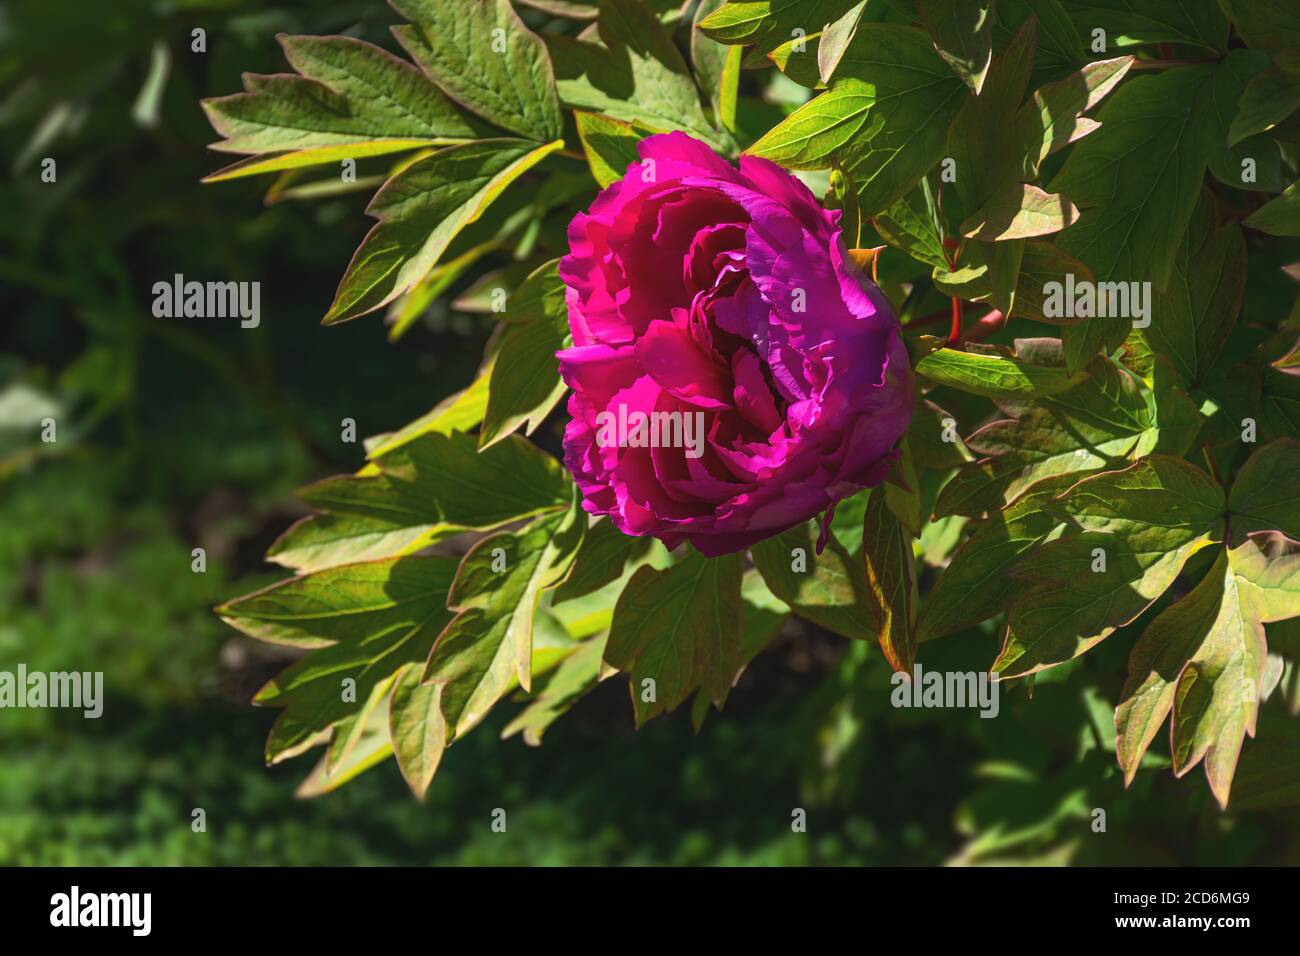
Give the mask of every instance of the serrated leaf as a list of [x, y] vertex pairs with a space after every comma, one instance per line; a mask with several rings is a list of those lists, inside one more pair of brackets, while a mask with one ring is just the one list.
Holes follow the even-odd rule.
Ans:
[[933, 381], [974, 394], [992, 398], [1028, 398], [1057, 394], [1072, 388], [1088, 378], [1085, 372], [1070, 373], [1061, 365], [1040, 365], [1019, 359], [1011, 350], [982, 352], [964, 351], [944, 348], [929, 354], [916, 363], [916, 371]]
[[[737, 671], [741, 648], [742, 619], [741, 588], [744, 556], [740, 553], [709, 559], [690, 549], [679, 562], [662, 571], [645, 566], [637, 570], [617, 601], [604, 660], [629, 675], [637, 727], [681, 704], [698, 688], [705, 688], [716, 705], [722, 705], [730, 689], [731, 676]], [[653, 681], [653, 693], [649, 693], [647, 680]]]
[[212, 127], [225, 138], [211, 147], [219, 151], [250, 154], [292, 151], [290, 155], [266, 160], [255, 167], [232, 168], [210, 176], [208, 182], [279, 169], [399, 151], [476, 136], [475, 131], [433, 84], [415, 68], [377, 46], [349, 37], [279, 36], [286, 57], [300, 74], [244, 75], [247, 92], [202, 101]]
[[1152, 620], [1135, 644], [1129, 658], [1128, 673], [1115, 714], [1117, 742], [1116, 755], [1127, 786], [1133, 780], [1143, 756], [1172, 710], [1177, 679], [1184, 665], [1214, 626], [1222, 609], [1227, 563], [1226, 553], [1221, 553], [1211, 569], [1188, 595], [1168, 607]]
[[1191, 554], [1222, 540], [1225, 497], [1221, 488], [1207, 474], [1183, 461], [1169, 456], [1151, 456], [1121, 471], [1107, 472], [1080, 481], [1050, 506], [1083, 530], [1042, 545], [1019, 564], [1017, 575], [1035, 582], [1035, 586], [1019, 594], [1009, 611], [1003, 648], [992, 668], [1004, 677], [1021, 677], [1079, 656], [1121, 626], [1134, 620], [1170, 586]]
[[[337, 567], [289, 580], [219, 606], [217, 612], [228, 624], [259, 640], [313, 649], [311, 653], [269, 681], [257, 695], [256, 702], [284, 708], [267, 742], [267, 760], [273, 762], [290, 757], [313, 745], [321, 733], [366, 705], [377, 686], [391, 678], [402, 665], [423, 659], [449, 616], [445, 604], [455, 568], [455, 559], [441, 557], [405, 557]], [[345, 694], [344, 679], [355, 681], [351, 694]]]
[[[753, 568], [744, 573], [741, 588], [743, 619], [740, 655], [728, 682], [734, 685], [750, 662], [776, 639], [790, 614], [790, 609], [768, 589], [761, 575]], [[707, 688], [702, 687], [696, 692], [692, 705], [691, 719], [694, 730], [699, 733], [712, 702]]]
[[735, 149], [728, 133], [717, 128], [705, 115], [697, 88], [684, 59], [656, 18], [635, 0], [602, 0], [599, 32], [605, 46], [548, 33], [545, 38], [557, 65], [557, 85], [563, 102], [569, 107], [602, 114], [658, 132], [682, 129], [723, 152]]
[[1276, 236], [1300, 236], [1300, 180], [1288, 186], [1284, 192], [1255, 211], [1243, 221], [1243, 225]]
[[992, 4], [973, 0], [916, 0], [917, 13], [940, 54], [958, 76], [978, 95], [981, 91], [992, 57]]
[[518, 533], [502, 532], [478, 541], [461, 562], [446, 602], [457, 615], [438, 636], [423, 674], [425, 683], [441, 685], [441, 710], [453, 737], [460, 737], [484, 718], [491, 707], [515, 685], [530, 689], [533, 669], [533, 620], [541, 593], [559, 583], [567, 574], [585, 533], [586, 515], [573, 506], [565, 512], [542, 517]]
[[1255, 451], [1241, 468], [1230, 489], [1229, 505], [1233, 535], [1267, 531], [1278, 531], [1295, 541], [1300, 541], [1300, 442], [1293, 438], [1281, 438]]
[[454, 100], [500, 128], [543, 143], [558, 139], [563, 135], [562, 116], [551, 61], [544, 43], [524, 25], [508, 0], [390, 0], [392, 6], [411, 23], [393, 29], [394, 35], [414, 61]]
[[815, 523], [808, 522], [752, 546], [750, 550], [754, 563], [771, 591], [798, 615], [845, 637], [860, 640], [873, 640], [878, 634], [861, 608], [867, 606], [867, 585], [864, 563], [848, 550], [834, 535], [830, 536], [822, 553], [817, 555], [816, 546], [819, 533]]
[[482, 451], [501, 441], [522, 426], [530, 435], [550, 413], [566, 391], [566, 386], [559, 374], [556, 353], [570, 342], [567, 307], [564, 298], [564, 285], [557, 271], [557, 259], [535, 270], [509, 300], [508, 309], [512, 326], [505, 335], [494, 361], [490, 381], [488, 402], [480, 434], [479, 446]]

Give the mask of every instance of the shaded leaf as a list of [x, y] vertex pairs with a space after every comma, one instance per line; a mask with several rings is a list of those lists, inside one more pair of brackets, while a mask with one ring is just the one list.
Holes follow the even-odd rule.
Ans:
[[605, 655], [608, 663], [629, 675], [636, 722], [639, 727], [657, 715], [675, 709], [699, 687], [705, 688], [716, 705], [724, 702], [739, 660], [742, 628], [741, 582], [744, 555], [736, 554], [710, 559], [691, 549], [680, 561], [663, 571], [647, 567], [638, 568], [617, 602]]
[[545, 143], [560, 138], [563, 132], [562, 117], [550, 57], [543, 42], [524, 25], [508, 0], [390, 0], [391, 5], [412, 24], [393, 28], [393, 32], [408, 54], [455, 101], [505, 130]]
[[462, 228], [477, 219], [491, 202], [520, 175], [563, 145], [561, 139], [541, 147], [521, 140], [487, 140], [446, 148], [411, 165], [384, 185], [367, 208], [368, 214], [379, 220], [356, 251], [323, 322], [330, 324], [345, 321], [378, 309], [408, 290], [427, 275]]

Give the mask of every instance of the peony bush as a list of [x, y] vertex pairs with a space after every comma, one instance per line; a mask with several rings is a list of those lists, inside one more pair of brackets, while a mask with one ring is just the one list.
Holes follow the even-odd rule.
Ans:
[[[1139, 13], [1107, 3], [702, 0], [392, 0], [401, 55], [349, 36], [280, 38], [293, 73], [245, 76], [245, 91], [204, 101], [221, 151], [241, 157], [208, 181], [272, 174], [271, 199], [373, 190], [366, 233], [323, 317], [326, 326], [380, 312], [393, 343], [453, 301], [493, 326], [478, 377], [412, 423], [376, 423], [358, 472], [317, 481], [300, 495], [317, 513], [286, 530], [267, 555], [294, 576], [217, 609], [239, 631], [302, 651], [255, 699], [280, 711], [266, 746], [269, 763], [324, 748], [301, 792], [325, 793], [392, 755], [415, 795], [430, 787], [443, 752], [498, 707], [516, 709], [505, 731], [532, 742], [602, 680], [626, 680], [637, 726], [681, 707], [698, 727], [796, 618], [850, 641], [878, 644], [903, 706], [957, 707], [962, 675], [919, 666], [932, 642], [967, 642], [983, 656], [974, 721], [997, 716], [988, 694], [1030, 694], [1036, 681], [1087, 681], [1108, 717], [1099, 738], [1121, 778], [1202, 767], [1218, 805], [1287, 806], [1300, 799], [1300, 441], [1300, 112], [1300, 22], [1261, 0], [1194, 5], [1153, 0]], [[1088, 653], [1104, 641], [1126, 647], [1123, 672]]]

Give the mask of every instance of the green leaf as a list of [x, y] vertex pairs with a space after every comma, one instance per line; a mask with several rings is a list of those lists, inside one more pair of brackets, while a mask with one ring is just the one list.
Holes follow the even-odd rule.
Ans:
[[707, 105], [713, 105], [715, 120], [720, 123], [718, 112], [720, 94], [728, 68], [728, 47], [710, 37], [698, 27], [704, 19], [724, 5], [725, 0], [702, 0], [696, 7], [690, 32], [689, 45], [690, 57], [694, 72]]
[[1047, 235], [1065, 229], [1075, 221], [1079, 212], [1070, 201], [1061, 195], [1048, 194], [1034, 185], [1013, 182], [993, 194], [988, 203], [964, 222], [960, 228], [964, 236], [985, 241], [1021, 239]]
[[1017, 178], [1018, 168], [1016, 154], [1007, 144], [1007, 130], [1013, 127], [1015, 118], [1023, 99], [1035, 58], [1036, 40], [1036, 20], [1030, 17], [1009, 40], [993, 61], [985, 86], [979, 95], [967, 98], [957, 114], [948, 133], [947, 153], [955, 160], [955, 179], [952, 185], [967, 212], [981, 207], [1002, 187]]
[[1140, 4], [1125, 0], [1088, 0], [1082, 3], [1072, 2], [1066, 5], [1077, 26], [1084, 34], [1099, 26], [1106, 30], [1108, 42], [1120, 46], [1163, 42], [1188, 44], [1219, 52], [1227, 49], [1228, 25], [1221, 11], [1212, 3], [1199, 0], [1143, 0]]
[[431, 432], [398, 446], [376, 460], [375, 467], [357, 475], [337, 476], [306, 486], [297, 493], [308, 504], [324, 513], [297, 522], [270, 547], [268, 559], [300, 571], [414, 552], [442, 538], [467, 529], [487, 529], [564, 506], [570, 493], [567, 479], [557, 461], [517, 435], [479, 454], [473, 435]]
[[225, 138], [212, 149], [247, 154], [293, 151], [293, 157], [276, 157], [276, 162], [212, 175], [209, 181], [283, 168], [382, 154], [476, 136], [475, 131], [431, 82], [413, 66], [369, 43], [349, 37], [278, 36], [287, 59], [301, 75], [281, 74], [266, 76], [245, 73], [246, 92], [202, 101], [212, 127]]
[[870, 609], [877, 631], [877, 638], [887, 661], [896, 672], [910, 674], [915, 660], [916, 638], [915, 628], [917, 603], [911, 536], [887, 506], [885, 488], [870, 491], [864, 523], [863, 552]]
[[1149, 326], [1134, 330], [1154, 353], [1167, 356], [1184, 383], [1189, 386], [1198, 386], [1212, 369], [1219, 351], [1235, 323], [1244, 295], [1247, 266], [1246, 246], [1239, 228], [1233, 221], [1217, 227], [1214, 222], [1213, 200], [1207, 194], [1196, 210], [1192, 224], [1178, 244], [1170, 282], [1165, 291], [1154, 293]]
[[1213, 567], [1186, 597], [1171, 605], [1150, 623], [1135, 646], [1116, 719], [1118, 737], [1117, 756], [1127, 784], [1133, 779], [1143, 754], [1171, 712], [1174, 770], [1180, 777], [1203, 759], [1211, 790], [1225, 808], [1244, 734], [1254, 735], [1268, 652], [1264, 624], [1300, 615], [1300, 557], [1293, 553], [1272, 561], [1253, 541], [1246, 540], [1239, 548], [1220, 552]]
[[[1060, 239], [1061, 246], [1087, 263], [1096, 275], [1110, 281], [1153, 281], [1160, 289], [1167, 285], [1179, 241], [1191, 220], [1208, 162], [1226, 136], [1226, 125], [1215, 112], [1215, 103], [1235, 103], [1245, 82], [1242, 61], [1235, 52], [1216, 65], [1184, 67], [1129, 79], [1103, 106], [1099, 115], [1102, 128], [1076, 145], [1048, 189], [1068, 195], [1084, 211], [1079, 222]], [[1080, 328], [1094, 329], [1088, 341], [1109, 342], [1106, 324], [1093, 319]]]
[[752, 546], [750, 550], [754, 563], [770, 590], [799, 616], [842, 636], [860, 640], [873, 640], [878, 635], [870, 619], [861, 610], [868, 605], [868, 586], [863, 561], [852, 554], [833, 534], [820, 555], [816, 551], [818, 531], [814, 522], [805, 523]]
[[988, 517], [953, 554], [947, 566], [926, 597], [918, 628], [918, 643], [933, 640], [961, 630], [1001, 613], [1024, 584], [1011, 576], [1011, 571], [1023, 555], [1041, 543], [1057, 536], [1062, 526], [1060, 519], [1045, 510], [1042, 506], [1070, 487], [1076, 479], [1072, 474], [1041, 481], [1005, 510], [992, 510]]
[[504, 337], [492, 368], [488, 403], [480, 436], [479, 449], [488, 449], [523, 426], [530, 436], [554, 408], [567, 389], [558, 372], [556, 352], [569, 344], [568, 313], [564, 298], [564, 285], [557, 271], [558, 260], [553, 260], [534, 271], [510, 299], [511, 327]]
[[490, 364], [486, 370], [482, 370], [470, 386], [449, 396], [419, 418], [395, 432], [380, 436], [371, 443], [367, 443], [367, 457], [373, 460], [426, 434], [433, 433], [448, 434], [467, 431], [477, 426], [482, 420], [488, 398]]
[[[1064, 288], [1068, 277], [1073, 275], [1075, 283], [1094, 282], [1095, 277], [1087, 265], [1049, 241], [1040, 239], [1025, 240], [1014, 299], [1016, 316], [1059, 325], [1067, 325], [1086, 320], [1062, 315], [1059, 311], [1048, 308], [1052, 288]], [[998, 242], [994, 248], [998, 249], [1005, 246], [1007, 242]]]
[[874, 92], [874, 107], [867, 117], [868, 127], [849, 144], [840, 160], [857, 192], [862, 216], [870, 216], [899, 199], [944, 157], [948, 127], [967, 93], [963, 84], [934, 74], [940, 63], [929, 48], [919, 45], [925, 35], [909, 28], [883, 24], [862, 24], [841, 63], [834, 90], [846, 83], [860, 83]]
[[912, 190], [873, 219], [874, 228], [886, 242], [919, 261], [946, 271], [948, 266], [940, 215], [929, 180], [924, 177]]
[[540, 147], [522, 140], [487, 140], [449, 147], [414, 163], [385, 184], [369, 205], [367, 213], [379, 220], [356, 251], [324, 321], [326, 325], [346, 321], [382, 307], [421, 281], [436, 264], [460, 230], [478, 218], [507, 186], [550, 153], [562, 147], [562, 139]]
[[682, 704], [697, 688], [704, 687], [716, 705], [724, 703], [740, 657], [742, 624], [741, 586], [743, 554], [708, 559], [691, 549], [677, 563], [662, 571], [645, 566], [637, 570], [616, 604], [605, 656], [608, 663], [629, 675], [637, 726]]
[[622, 179], [631, 164], [640, 162], [637, 144], [653, 131], [639, 131], [631, 124], [602, 115], [578, 110], [575, 114], [578, 132], [593, 175], [599, 185], [603, 188]]
[[1004, 646], [992, 669], [1006, 678], [1024, 676], [1079, 656], [1122, 625], [1131, 622], [1165, 592], [1192, 554], [1223, 539], [1224, 492], [1207, 474], [1179, 459], [1160, 455], [1146, 458], [1122, 471], [1106, 472], [1080, 481], [1050, 506], [1084, 530], [1042, 545], [1020, 563], [1016, 574], [1035, 583], [1021, 593], [1009, 610]]
[[991, 62], [992, 48], [992, 4], [973, 0], [916, 0], [917, 12], [940, 54], [953, 70], [976, 95], [980, 93]]
[[1117, 741], [1116, 755], [1127, 785], [1131, 783], [1149, 746], [1172, 710], [1177, 680], [1185, 664], [1219, 621], [1225, 591], [1226, 552], [1220, 552], [1212, 568], [1186, 597], [1170, 605], [1152, 620], [1135, 644], [1130, 656], [1128, 673], [1115, 714]]
[[943, 156], [948, 124], [958, 108], [966, 88], [952, 76], [921, 30], [889, 24], [861, 23], [842, 59], [832, 88], [795, 111], [746, 151], [791, 168], [825, 168], [840, 161], [858, 192], [863, 216], [873, 215], [903, 197]]
[[1261, 393], [1259, 426], [1260, 434], [1266, 438], [1289, 436], [1300, 433], [1300, 377], [1268, 366], [1261, 373]]
[[[740, 655], [734, 671], [726, 681], [733, 687], [746, 666], [775, 640], [790, 615], [790, 609], [768, 589], [761, 575], [753, 568], [744, 573], [741, 588], [743, 619]], [[692, 724], [698, 734], [711, 702], [707, 689], [702, 687], [696, 692], [692, 707]]]
[[1012, 239], [995, 243], [986, 255], [989, 266], [990, 302], [1008, 318], [1017, 315], [1018, 289], [1026, 246], [1025, 240]]
[[506, 738], [522, 732], [524, 741], [531, 746], [540, 746], [544, 732], [599, 682], [608, 631], [584, 642], [572, 653], [568, 655], [537, 689], [527, 706], [517, 714], [503, 730], [501, 736]]
[[435, 774], [447, 742], [447, 729], [441, 707], [442, 685], [420, 683], [424, 670], [423, 661], [405, 666], [396, 677], [389, 702], [389, 736], [399, 769], [414, 795], [422, 800]]
[[1229, 130], [1228, 145], [1233, 146], [1250, 136], [1270, 130], [1300, 108], [1300, 53], [1289, 51], [1274, 55], [1272, 67], [1254, 77], [1246, 86], [1238, 103], [1238, 111]]
[[683, 130], [725, 153], [735, 148], [728, 133], [715, 127], [704, 113], [697, 88], [684, 59], [659, 21], [636, 0], [602, 0], [599, 30], [604, 46], [553, 34], [545, 36], [557, 66], [557, 85], [563, 102], [569, 107], [602, 114], [655, 131]]
[[820, 91], [826, 89], [826, 84], [820, 79], [817, 55], [817, 43], [820, 39], [819, 35], [797, 36], [771, 49], [765, 57], [792, 81], [810, 90]]
[[1293, 183], [1279, 196], [1273, 199], [1258, 209], [1243, 221], [1243, 225], [1276, 236], [1300, 236], [1300, 181]]
[[974, 394], [992, 398], [1029, 398], [1060, 393], [1069, 390], [1089, 377], [1085, 372], [1070, 373], [1061, 365], [1040, 365], [1019, 359], [1010, 349], [984, 352], [964, 351], [944, 348], [929, 354], [916, 363], [916, 371], [933, 381]]
[[655, 539], [624, 534], [608, 518], [591, 523], [576, 559], [572, 573], [567, 580], [556, 589], [552, 604], [558, 604], [593, 593], [621, 577], [628, 563], [639, 560], [651, 549]]
[[994, 40], [995, 50], [1005, 46], [1011, 35], [1032, 17], [1036, 20], [1037, 40], [1037, 54], [1035, 58], [1034, 79], [1057, 76], [1074, 69], [1089, 59], [1078, 31], [1060, 0], [999, 0], [995, 5]]
[[567, 575], [586, 528], [586, 515], [574, 506], [567, 511], [545, 516], [518, 532], [500, 532], [477, 542], [460, 563], [446, 603], [457, 614], [438, 637], [423, 675], [425, 684], [440, 685], [442, 714], [454, 737], [459, 737], [480, 722], [494, 704], [515, 685], [530, 689], [533, 670], [533, 620], [542, 592], [557, 585]]
[[[337, 567], [289, 580], [219, 606], [217, 612], [226, 622], [258, 640], [312, 649], [311, 653], [272, 679], [257, 695], [256, 702], [283, 708], [267, 743], [267, 759], [272, 763], [300, 753], [318, 741], [320, 733], [357, 712], [381, 683], [390, 680], [402, 665], [424, 659], [448, 616], [445, 604], [455, 566], [454, 559], [439, 557], [405, 557]], [[350, 694], [344, 680], [356, 681]]]
[[564, 126], [550, 58], [544, 43], [523, 24], [508, 0], [390, 0], [392, 6], [412, 24], [392, 30], [407, 53], [452, 99], [501, 128], [540, 142], [561, 139]]
[[1284, 53], [1300, 49], [1300, 6], [1293, 0], [1281, 0], [1277, 2], [1260, 2], [1256, 0], [1219, 0], [1219, 6], [1232, 23], [1239, 37], [1251, 47], [1271, 53]]
[[386, 319], [389, 323], [388, 342], [398, 342], [416, 321], [420, 319], [431, 305], [472, 267], [485, 256], [501, 248], [501, 243], [497, 238], [473, 246], [453, 259], [441, 262], [430, 271], [404, 295], [394, 302]]
[[817, 62], [819, 79], [824, 83], [829, 83], [855, 34], [867, 4], [867, 0], [861, 0], [838, 19], [827, 25], [820, 35], [817, 47]]
[[1179, 673], [1173, 697], [1172, 750], [1175, 775], [1182, 776], [1203, 759], [1208, 782], [1222, 808], [1228, 804], [1232, 779], [1245, 734], [1254, 736], [1267, 656], [1265, 624], [1300, 614], [1300, 554], [1270, 561], [1252, 540], [1232, 550], [1210, 571], [1224, 576], [1219, 610]]
[[714, 124], [736, 133], [736, 96], [740, 80], [741, 61], [744, 60], [745, 49], [728, 47], [714, 39], [699, 28], [699, 24], [711, 13], [723, 6], [724, 0], [704, 0], [695, 9], [695, 14], [690, 33], [690, 58], [706, 104], [714, 109]]
[[1231, 513], [1231, 525], [1234, 535], [1247, 534], [1260, 531], [1278, 531], [1295, 541], [1300, 541], [1300, 442], [1293, 438], [1280, 438], [1255, 451], [1242, 467], [1231, 486], [1228, 506]]
[[1083, 118], [1083, 114], [1095, 106], [1108, 95], [1126, 74], [1135, 60], [1132, 56], [1090, 62], [1075, 73], [1040, 88], [1019, 111], [1015, 119], [1015, 132], [1025, 151], [1021, 175], [1027, 180], [1037, 177], [1041, 162], [1050, 154], [1094, 131], [1099, 125], [1094, 121]]
[[750, 45], [778, 38], [783, 41], [790, 37], [795, 29], [802, 29], [806, 36], [819, 32], [828, 24], [838, 19], [855, 4], [855, 0], [732, 0], [700, 21], [697, 28], [721, 43]]
[[936, 516], [961, 514], [973, 516], [1014, 501], [1038, 481], [1060, 474], [1085, 474], [1106, 467], [1118, 467], [1153, 450], [1182, 455], [1194, 434], [1185, 418], [1196, 413], [1185, 396], [1169, 385], [1171, 395], [1182, 396], [1182, 403], [1171, 397], [1165, 414], [1158, 417], [1137, 379], [1114, 363], [1099, 356], [1088, 368], [1090, 378], [1069, 390], [1025, 403], [1003, 403], [1016, 417], [993, 422], [969, 437], [966, 444], [982, 458], [962, 467], [940, 493], [935, 509]]

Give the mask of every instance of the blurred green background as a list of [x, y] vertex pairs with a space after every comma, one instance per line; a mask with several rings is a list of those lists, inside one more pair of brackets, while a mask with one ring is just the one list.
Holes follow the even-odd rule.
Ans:
[[[610, 680], [555, 726], [540, 749], [497, 737], [511, 709], [449, 751], [426, 803], [415, 803], [390, 761], [333, 794], [309, 801], [293, 797], [310, 759], [265, 769], [260, 752], [274, 714], [247, 705], [254, 690], [288, 660], [283, 650], [247, 641], [217, 621], [210, 606], [284, 576], [260, 560], [268, 543], [304, 511], [289, 496], [295, 485], [361, 465], [362, 447], [339, 442], [339, 420], [351, 416], [363, 436], [399, 427], [472, 379], [490, 323], [450, 306], [471, 282], [455, 285], [398, 344], [389, 344], [378, 318], [324, 330], [318, 323], [365, 224], [365, 192], [313, 202], [262, 203], [266, 181], [200, 186], [200, 178], [225, 163], [204, 148], [214, 137], [197, 101], [239, 90], [239, 73], [283, 71], [276, 32], [349, 33], [384, 43], [395, 16], [378, 0], [112, 0], [11, 0], [0, 8], [0, 127], [6, 171], [0, 209], [0, 669], [104, 671], [107, 701], [97, 722], [55, 709], [0, 711], [0, 864], [917, 864], [998, 862], [1235, 864], [1300, 862], [1300, 828], [1293, 807], [1250, 809], [1249, 780], [1268, 766], [1248, 748], [1232, 813], [1218, 813], [1199, 774], [1179, 783], [1165, 769], [1144, 771], [1126, 792], [1115, 771], [1110, 713], [1129, 641], [1120, 635], [1026, 694], [1005, 695], [996, 721], [969, 712], [892, 710], [880, 654], [795, 623], [745, 676], [727, 708], [695, 735], [681, 713], [634, 733], [625, 684]], [[262, 326], [245, 331], [234, 321], [153, 319], [151, 286], [179, 272], [191, 278], [262, 281]], [[990, 626], [926, 646], [925, 666], [981, 670], [992, 659], [997, 637]], [[34, 421], [57, 418], [58, 441], [41, 444]], [[207, 573], [191, 573], [191, 548], [207, 551]], [[791, 832], [793, 809], [807, 809], [808, 833]], [[41, 183], [43, 158], [57, 160], [57, 182]], [[508, 810], [507, 833], [490, 829], [495, 807]], [[194, 28], [207, 30], [207, 52], [190, 51]], [[206, 832], [191, 830], [193, 809], [206, 811]], [[1093, 831], [1094, 808], [1106, 810], [1106, 832]], [[510, 267], [504, 252], [484, 268]]]

